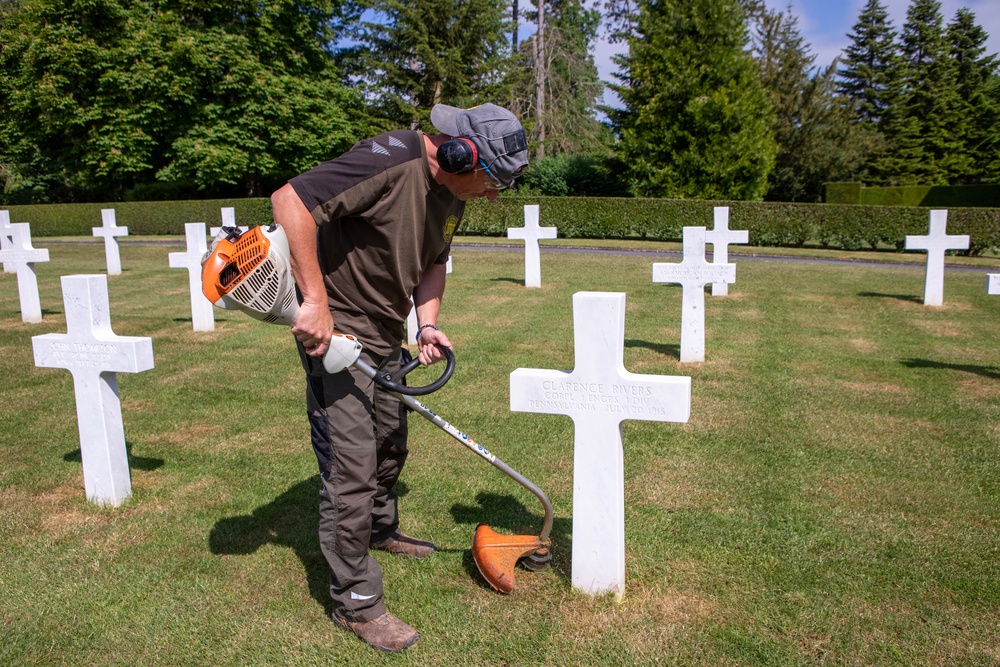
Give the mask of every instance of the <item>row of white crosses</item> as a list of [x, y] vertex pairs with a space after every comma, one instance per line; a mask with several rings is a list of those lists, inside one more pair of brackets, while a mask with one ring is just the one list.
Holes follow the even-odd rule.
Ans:
[[[73, 375], [86, 498], [92, 502], [117, 506], [131, 496], [131, 481], [117, 380], [117, 372], [137, 373], [154, 368], [151, 338], [116, 336], [111, 327], [107, 277], [103, 275], [72, 275], [61, 277], [67, 333], [35, 336], [32, 341], [36, 367], [68, 369]], [[34, 263], [49, 261], [48, 250], [32, 248], [29, 223], [10, 223], [8, 211], [0, 211], [0, 260], [18, 276], [22, 315], [25, 322], [41, 322], [41, 317]], [[127, 228], [116, 226], [114, 209], [102, 209], [102, 227], [93, 228], [94, 236], [104, 237], [108, 275], [121, 275], [121, 266], [116, 237], [128, 235]], [[204, 222], [186, 225], [188, 247], [202, 249], [197, 257], [200, 277], [200, 259], [206, 247]], [[232, 209], [222, 209], [224, 225], [236, 226]], [[201, 293], [199, 279], [198, 294], [203, 302], [208, 303]], [[195, 318], [196, 331], [202, 322]], [[200, 232], [200, 238], [195, 238], [191, 232]], [[192, 309], [196, 302], [192, 294]]]
[[[624, 592], [624, 495], [622, 423], [624, 419], [687, 422], [690, 412], [690, 378], [634, 375], [623, 368], [625, 294], [583, 292], [574, 295], [575, 370], [569, 372], [520, 368], [511, 374], [511, 410], [570, 415], [575, 425], [574, 504], [572, 576], [573, 586], [590, 594], [613, 593], [619, 596]], [[34, 337], [36, 365], [69, 369], [74, 375], [87, 497], [95, 502], [120, 504], [131, 492], [115, 372], [139, 372], [153, 367], [150, 339], [118, 337], [111, 330], [105, 276], [69, 276], [62, 278], [68, 333]], [[727, 243], [747, 242], [728, 230], [728, 211], [716, 211], [715, 266], [704, 260], [704, 247], [710, 234], [700, 227], [684, 229], [684, 259], [679, 265], [655, 265], [654, 273], [678, 266], [680, 273], [670, 277], [684, 287], [685, 299], [701, 306], [683, 309], [703, 312], [705, 283], [732, 283], [736, 270], [724, 260]], [[199, 260], [207, 248], [203, 222], [186, 225], [188, 253], [172, 253], [171, 265], [192, 270], [194, 256]]]
[[[688, 422], [691, 398], [690, 377], [646, 376], [629, 373], [623, 365], [625, 294], [582, 292], [574, 295], [574, 335], [575, 365], [573, 371], [517, 369], [510, 376], [511, 411], [569, 415], [574, 421], [574, 462], [572, 586], [586, 593], [623, 595], [625, 586], [624, 491], [622, 420], [629, 419]], [[683, 286], [682, 309], [681, 362], [704, 361], [704, 285], [713, 284], [713, 295], [726, 295], [728, 284], [735, 282], [735, 265], [728, 263], [728, 244], [748, 242], [748, 232], [728, 230], [728, 208], [716, 207], [714, 214], [715, 229], [709, 232], [703, 227], [683, 228], [683, 258], [680, 264], [657, 263], [653, 267], [653, 281], [679, 283]], [[942, 212], [932, 213], [931, 237], [907, 237], [908, 247], [929, 249], [926, 304], [935, 306], [933, 295], [933, 265], [943, 265], [944, 249], [968, 247], [968, 238], [946, 237]], [[537, 263], [537, 209], [526, 209], [526, 225], [524, 230], [508, 230], [508, 238], [524, 238], [534, 244]], [[987, 292], [1000, 291], [1000, 274], [987, 277]], [[705, 243], [714, 244], [713, 263], [705, 261]], [[541, 276], [526, 257], [526, 276]]]

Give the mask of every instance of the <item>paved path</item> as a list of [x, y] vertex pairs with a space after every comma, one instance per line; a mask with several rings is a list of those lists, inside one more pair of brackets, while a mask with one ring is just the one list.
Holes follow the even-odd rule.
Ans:
[[[759, 260], [779, 262], [868, 266], [878, 267], [926, 269], [925, 262], [897, 262], [857, 259], [826, 258], [737, 252], [730, 246], [729, 259], [731, 263], [746, 260]], [[652, 259], [669, 258], [681, 259], [683, 255], [682, 251], [582, 247], [578, 246], [553, 246], [539, 245], [543, 253], [570, 253], [602, 255], [646, 256]], [[522, 249], [522, 245], [490, 244], [469, 244], [453, 243], [452, 250], [501, 250], [512, 251]], [[986, 273], [1000, 271], [1000, 264], [996, 267], [946, 264], [945, 268], [949, 270], [980, 272]], [[706, 252], [706, 258], [711, 260], [712, 252]]]

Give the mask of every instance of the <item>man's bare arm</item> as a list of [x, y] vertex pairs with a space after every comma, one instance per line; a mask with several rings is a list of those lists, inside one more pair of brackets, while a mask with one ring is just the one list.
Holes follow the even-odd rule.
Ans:
[[298, 317], [292, 331], [298, 341], [304, 345], [309, 355], [321, 358], [326, 350], [335, 325], [329, 309], [324, 280], [317, 256], [317, 227], [315, 221], [290, 184], [286, 184], [271, 196], [274, 220], [285, 232], [289, 245], [293, 275], [303, 298]]
[[[436, 325], [446, 281], [446, 264], [434, 264], [425, 274], [414, 290], [413, 296], [417, 317], [418, 327], [428, 324]], [[454, 349], [447, 336], [441, 331], [429, 327], [421, 330], [418, 339], [419, 353], [418, 357], [422, 364], [429, 365], [445, 358], [438, 346]]]

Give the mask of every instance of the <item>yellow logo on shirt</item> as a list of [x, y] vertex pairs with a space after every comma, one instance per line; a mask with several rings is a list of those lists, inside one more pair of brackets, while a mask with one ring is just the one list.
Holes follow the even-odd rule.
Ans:
[[450, 215], [446, 220], [444, 228], [444, 239], [446, 243], [450, 243], [459, 221], [456, 215]]

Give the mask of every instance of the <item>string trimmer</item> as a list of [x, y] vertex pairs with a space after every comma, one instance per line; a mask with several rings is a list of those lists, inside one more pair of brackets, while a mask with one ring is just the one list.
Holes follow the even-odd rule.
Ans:
[[[488, 450], [415, 399], [414, 396], [429, 394], [443, 387], [455, 370], [455, 356], [445, 347], [446, 367], [439, 379], [425, 386], [407, 386], [403, 381], [404, 377], [420, 365], [419, 360], [412, 360], [395, 373], [381, 373], [359, 358], [363, 345], [353, 336], [334, 333], [322, 362], [329, 373], [336, 373], [352, 366], [381, 386], [397, 394], [405, 405], [422, 416], [535, 495], [543, 505], [545, 517], [540, 535], [502, 535], [483, 523], [476, 528], [472, 544], [473, 557], [481, 574], [494, 589], [503, 593], [511, 593], [515, 584], [514, 569], [519, 560], [528, 570], [537, 571], [548, 567], [551, 557], [551, 541], [549, 537], [553, 521], [551, 504], [542, 490]], [[299, 305], [296, 297], [287, 238], [279, 226], [257, 227], [242, 233], [236, 227], [223, 227], [203, 261], [202, 278], [203, 294], [219, 308], [239, 310], [260, 321], [291, 326], [298, 315]]]

